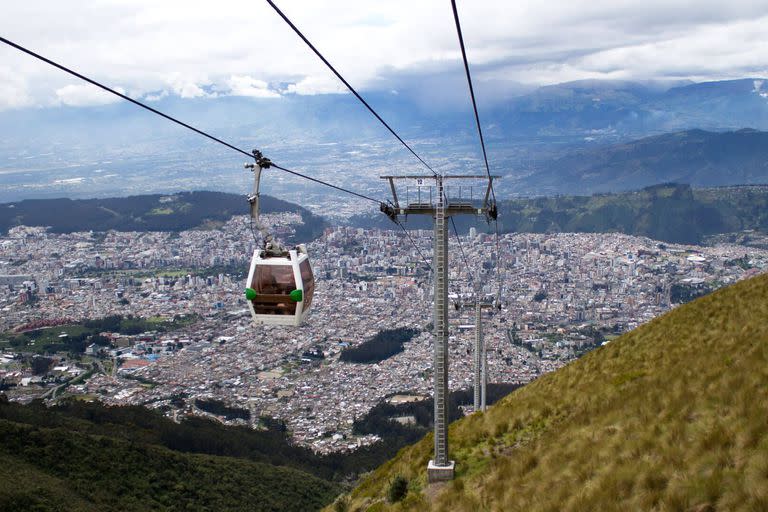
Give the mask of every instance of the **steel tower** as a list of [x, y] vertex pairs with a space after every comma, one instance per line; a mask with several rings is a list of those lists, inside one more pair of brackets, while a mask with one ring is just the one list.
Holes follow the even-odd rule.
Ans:
[[[492, 181], [496, 176], [490, 177], [473, 175], [445, 176], [437, 175], [431, 176], [381, 176], [389, 182], [393, 196], [392, 205], [381, 208], [393, 221], [398, 222], [398, 215], [422, 214], [431, 215], [434, 220], [434, 248], [433, 261], [434, 283], [434, 351], [433, 365], [434, 375], [434, 458], [429, 461], [427, 470], [429, 483], [453, 479], [455, 463], [449, 459], [448, 434], [448, 401], [449, 397], [448, 380], [449, 359], [448, 354], [448, 260], [448, 221], [451, 216], [463, 214], [496, 216], [495, 206], [489, 203]], [[463, 187], [464, 196], [469, 192], [468, 197], [462, 197], [462, 187], [458, 187], [458, 196], [449, 194], [444, 181], [454, 179], [484, 181], [484, 198], [473, 200], [471, 187]], [[415, 190], [406, 189], [406, 199], [404, 205], [399, 202], [395, 180], [417, 180]], [[435, 185], [422, 185], [433, 180]]]

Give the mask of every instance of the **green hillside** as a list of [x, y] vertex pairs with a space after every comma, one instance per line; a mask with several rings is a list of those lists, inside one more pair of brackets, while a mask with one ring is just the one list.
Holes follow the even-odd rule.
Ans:
[[158, 510], [232, 510], [297, 511], [316, 510], [331, 498], [336, 486], [299, 471], [225, 457], [176, 453], [161, 447], [148, 445], [135, 445], [111, 438], [86, 436], [61, 429], [43, 429], [0, 421], [0, 435], [3, 441], [0, 451], [4, 476], [0, 485], [0, 509], [5, 510], [129, 511]]
[[598, 194], [591, 196], [569, 196], [503, 201], [500, 206], [500, 228], [505, 232], [620, 232], [675, 243], [699, 244], [708, 236], [745, 230], [768, 230], [768, 186], [748, 186], [702, 189], [692, 189], [689, 185], [675, 184], [661, 184], [636, 191], [614, 194]]
[[[249, 206], [244, 196], [220, 192], [196, 191], [165, 195], [157, 194], [110, 198], [72, 200], [67, 198], [55, 199], [24, 200], [19, 202], [0, 204], [0, 235], [15, 226], [50, 226], [53, 233], [67, 233], [75, 231], [179, 231], [197, 228], [213, 228], [227, 221], [234, 215], [249, 215]], [[326, 226], [325, 220], [297, 205], [265, 195], [261, 199], [261, 209], [263, 213], [283, 212], [299, 212], [305, 224], [297, 225], [296, 240], [310, 241], [321, 235]]]
[[[686, 184], [667, 183], [647, 187], [636, 191], [586, 196], [560, 196], [499, 200], [499, 227], [501, 232], [533, 233], [582, 232], [602, 233], [615, 232], [647, 237], [665, 242], [700, 244], [709, 236], [751, 230], [768, 231], [768, 186], [760, 185], [698, 189]], [[384, 215], [354, 215], [349, 222], [356, 227], [392, 229], [393, 224]], [[471, 226], [491, 231], [484, 222], [462, 216], [455, 218], [459, 231], [466, 233]], [[431, 229], [431, 219], [417, 216], [408, 220], [406, 226], [415, 229]]]
[[[331, 510], [582, 511], [747, 511], [768, 510], [768, 281], [766, 274], [716, 292], [674, 310], [510, 394], [484, 414], [478, 413], [452, 424], [449, 433], [451, 456], [457, 463], [457, 478], [452, 483], [426, 487], [425, 471], [432, 447], [431, 435], [400, 453], [370, 475], [348, 496], [340, 498]], [[393, 504], [389, 498], [396, 498], [394, 483], [399, 476], [407, 480], [407, 495]]]
[[[39, 403], [23, 406], [0, 400], [0, 510], [67, 511], [221, 510], [298, 511], [316, 510], [330, 502], [340, 490], [339, 485], [309, 473], [304, 467], [313, 472], [308, 454], [282, 443], [279, 432], [259, 432], [220, 427], [210, 422], [198, 421], [176, 425], [153, 412], [138, 408], [111, 408], [79, 402], [49, 409]], [[237, 441], [243, 447], [240, 454], [227, 446]]]

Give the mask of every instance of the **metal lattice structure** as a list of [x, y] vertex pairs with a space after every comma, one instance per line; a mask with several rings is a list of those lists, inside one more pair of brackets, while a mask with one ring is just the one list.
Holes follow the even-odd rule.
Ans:
[[[449, 459], [448, 432], [448, 400], [449, 396], [448, 375], [449, 366], [448, 349], [448, 265], [449, 261], [448, 242], [448, 220], [452, 215], [469, 214], [495, 218], [496, 210], [495, 204], [489, 202], [493, 177], [471, 175], [445, 176], [437, 175], [431, 176], [381, 176], [389, 182], [394, 200], [388, 205], [382, 206], [382, 211], [396, 222], [399, 216], [418, 214], [432, 215], [434, 222], [434, 253], [433, 257], [434, 289], [434, 457], [428, 464], [428, 480], [432, 482], [450, 480], [454, 478], [454, 462]], [[458, 195], [452, 195], [445, 185], [446, 180], [482, 180], [484, 193], [475, 198], [471, 188], [467, 197], [467, 187], [458, 187]], [[396, 180], [416, 180], [415, 195], [406, 189], [406, 202], [401, 204], [397, 193]], [[433, 180], [435, 185], [423, 185]]]
[[484, 343], [482, 325], [482, 309], [486, 309], [495, 307], [493, 303], [480, 301], [476, 292], [473, 301], [463, 301], [457, 304], [457, 309], [465, 308], [474, 310], [475, 318], [475, 339], [473, 357], [474, 374], [473, 383], [473, 405], [475, 411], [486, 411], [487, 407], [487, 384], [488, 380], [487, 363], [487, 350]]
[[448, 396], [448, 277], [447, 273], [448, 263], [448, 231], [443, 183], [442, 177], [437, 177], [436, 182], [437, 199], [434, 214], [434, 330], [435, 335], [434, 356], [434, 464], [439, 467], [448, 466], [448, 446], [447, 437], [448, 415], [447, 404]]

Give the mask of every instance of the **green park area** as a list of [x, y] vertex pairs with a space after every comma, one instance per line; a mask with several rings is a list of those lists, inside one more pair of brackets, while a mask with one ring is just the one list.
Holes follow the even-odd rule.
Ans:
[[19, 333], [6, 332], [0, 336], [0, 344], [15, 350], [43, 354], [51, 354], [61, 352], [66, 352], [72, 354], [82, 354], [87, 346], [93, 343], [103, 346], [108, 346], [110, 342], [108, 338], [99, 334], [103, 332], [111, 332], [128, 335], [136, 335], [146, 332], [167, 332], [182, 328], [193, 323], [199, 318], [195, 315], [180, 316], [170, 319], [159, 317], [140, 318], [139, 317], [114, 315], [94, 320], [85, 320], [72, 324], [37, 329]]
[[82, 277], [104, 277], [108, 276], [115, 277], [128, 277], [136, 279], [143, 279], [161, 277], [174, 279], [188, 276], [206, 277], [224, 274], [236, 279], [240, 278], [245, 279], [247, 270], [247, 266], [221, 265], [208, 267], [199, 268], [185, 267], [174, 267], [143, 269], [89, 269], [81, 273]]

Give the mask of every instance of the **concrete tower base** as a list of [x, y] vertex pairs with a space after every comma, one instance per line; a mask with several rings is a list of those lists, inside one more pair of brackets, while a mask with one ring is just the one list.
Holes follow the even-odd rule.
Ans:
[[428, 479], [428, 483], [433, 483], [454, 480], [455, 461], [449, 461], [447, 466], [436, 466], [433, 460], [430, 460], [428, 464], [427, 473]]

